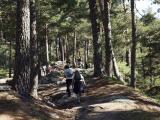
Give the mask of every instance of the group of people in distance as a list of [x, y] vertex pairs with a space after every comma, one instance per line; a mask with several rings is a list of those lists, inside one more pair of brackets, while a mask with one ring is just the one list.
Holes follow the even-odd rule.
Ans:
[[74, 71], [71, 67], [70, 69], [69, 65], [65, 65], [64, 68], [64, 76], [66, 79], [66, 89], [67, 87], [66, 91], [68, 95], [69, 98], [71, 95], [71, 91], [70, 87], [72, 86], [74, 94], [75, 93], [77, 97], [77, 102], [80, 103], [80, 97], [82, 92], [84, 92], [84, 89], [86, 85], [84, 78], [80, 73], [78, 70], [76, 70]]

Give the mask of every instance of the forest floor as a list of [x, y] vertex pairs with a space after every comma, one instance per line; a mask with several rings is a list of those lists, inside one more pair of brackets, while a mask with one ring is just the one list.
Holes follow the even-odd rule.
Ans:
[[126, 86], [119, 84], [115, 81], [100, 79], [92, 79], [90, 78], [86, 80], [88, 86], [86, 92], [82, 96], [80, 104], [77, 104], [74, 94], [68, 98], [65, 92], [65, 84], [57, 85], [50, 84], [48, 85], [40, 86], [39, 92], [39, 96], [40, 96], [39, 100], [29, 100], [22, 98], [16, 93], [12, 91], [0, 91], [0, 120], [160, 120], [160, 105], [155, 102], [155, 100], [148, 97], [146, 97], [136, 90], [130, 88]]

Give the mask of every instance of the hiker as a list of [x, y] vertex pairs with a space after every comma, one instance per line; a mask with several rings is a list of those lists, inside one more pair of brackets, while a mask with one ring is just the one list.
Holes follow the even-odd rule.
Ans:
[[65, 65], [64, 68], [64, 76], [66, 79], [66, 89], [67, 87], [66, 91], [68, 95], [69, 98], [71, 95], [70, 87], [72, 83], [73, 73], [73, 72], [72, 68], [69, 68], [69, 65]]
[[72, 86], [73, 84], [73, 92], [77, 95], [77, 99], [78, 101], [76, 102], [80, 103], [80, 98], [82, 91], [83, 93], [86, 85], [86, 84], [84, 80], [84, 78], [77, 69], [75, 72], [74, 71]]

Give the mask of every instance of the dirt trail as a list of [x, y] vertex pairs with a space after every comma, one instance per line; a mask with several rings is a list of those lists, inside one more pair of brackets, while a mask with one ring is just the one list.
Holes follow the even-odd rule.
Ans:
[[[74, 111], [74, 115], [76, 120], [136, 120], [134, 119], [141, 120], [160, 120], [160, 105], [155, 102], [156, 101], [152, 99], [144, 96], [132, 89], [126, 86], [125, 86], [111, 82], [111, 83], [101, 79], [102, 80], [95, 80], [91, 79], [88, 83], [89, 86], [87, 92], [82, 96], [81, 101], [82, 101], [80, 105], [76, 104], [76, 100], [74, 96], [70, 98], [65, 97], [65, 89], [63, 89], [63, 86], [56, 88], [55, 86], [52, 90], [50, 89], [46, 90], [48, 91], [41, 91], [40, 93], [44, 98], [48, 96], [49, 96], [50, 101], [56, 105], [58, 109], [62, 109], [66, 111]], [[58, 91], [54, 93], [50, 93], [50, 91]]]
[[19, 97], [15, 96], [13, 92], [9, 93], [10, 92], [4, 92], [0, 96], [0, 120], [160, 120], [160, 105], [156, 103], [153, 99], [143, 96], [139, 93], [128, 87], [118, 84], [107, 82], [107, 80], [96, 80], [90, 79], [88, 83], [88, 88], [86, 93], [82, 96], [81, 100], [81, 104], [77, 104], [73, 94], [71, 98], [66, 97], [64, 85], [50, 85], [40, 88], [39, 93], [42, 100], [35, 101], [33, 102], [20, 100]]

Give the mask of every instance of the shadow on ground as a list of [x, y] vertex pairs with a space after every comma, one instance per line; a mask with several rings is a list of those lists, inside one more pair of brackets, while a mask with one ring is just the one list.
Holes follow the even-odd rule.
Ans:
[[[56, 120], [56, 113], [52, 110], [46, 107], [46, 105], [40, 101], [36, 100], [19, 99], [17, 97], [13, 96], [13, 93], [10, 95], [7, 94], [3, 96], [1, 95], [6, 93], [5, 92], [1, 92], [0, 101], [0, 116], [3, 115], [8, 116], [13, 119], [18, 120], [30, 120], [34, 119], [43, 120], [54, 120], [54, 116]], [[1, 117], [0, 119], [2, 119]], [[11, 98], [8, 98], [9, 97]]]
[[112, 111], [100, 112], [96, 112], [91, 108], [85, 108], [87, 109], [81, 108], [83, 109], [79, 109], [78, 114], [76, 117], [76, 120], [160, 120], [160, 114], [157, 112], [148, 112], [136, 109], [135, 110], [127, 111]]

